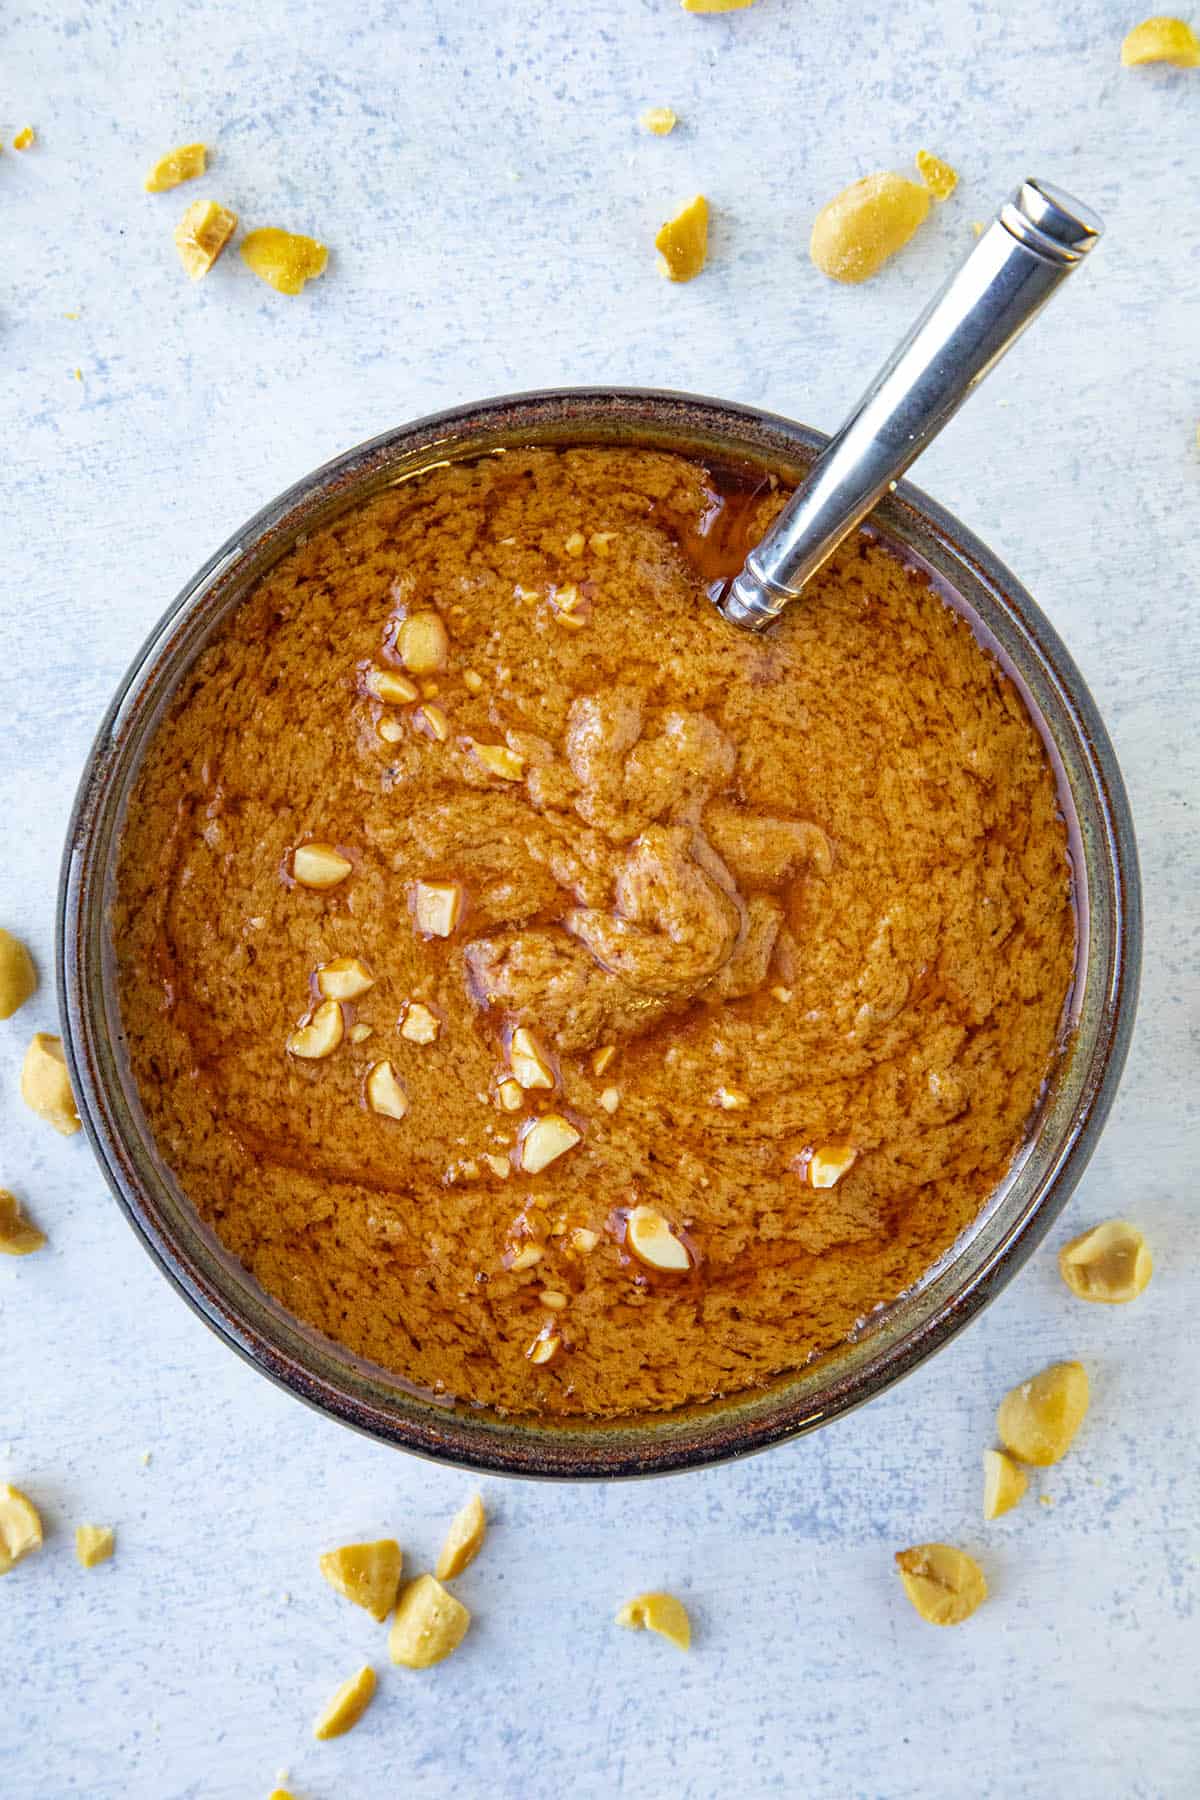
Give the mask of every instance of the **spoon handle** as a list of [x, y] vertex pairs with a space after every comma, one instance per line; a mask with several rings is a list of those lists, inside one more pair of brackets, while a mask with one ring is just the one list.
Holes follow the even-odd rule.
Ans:
[[758, 632], [772, 621], [938, 433], [1102, 234], [1102, 223], [1092, 210], [1049, 183], [1027, 180], [1006, 204], [885, 364], [760, 544], [750, 552], [741, 572], [714, 598], [727, 620]]

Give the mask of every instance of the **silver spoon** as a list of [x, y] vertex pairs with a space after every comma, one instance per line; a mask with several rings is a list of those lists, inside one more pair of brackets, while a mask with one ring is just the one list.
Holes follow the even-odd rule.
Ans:
[[1102, 223], [1092, 210], [1050, 183], [1027, 180], [1006, 204], [883, 367], [760, 544], [750, 552], [739, 575], [712, 592], [720, 611], [734, 624], [757, 633], [768, 626], [934, 438], [1103, 233]]

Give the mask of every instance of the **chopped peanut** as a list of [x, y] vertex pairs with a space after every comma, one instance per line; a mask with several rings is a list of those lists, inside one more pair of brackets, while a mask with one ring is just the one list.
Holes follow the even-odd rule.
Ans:
[[314, 1737], [323, 1741], [343, 1735], [358, 1723], [373, 1698], [376, 1688], [376, 1676], [371, 1666], [364, 1666], [352, 1677], [340, 1686], [317, 1718], [313, 1729]]
[[514, 1077], [523, 1090], [554, 1089], [555, 1077], [544, 1051], [532, 1032], [524, 1027], [518, 1027], [513, 1031], [509, 1049], [509, 1061]]
[[678, 122], [676, 113], [670, 107], [656, 107], [648, 109], [642, 113], [640, 121], [643, 128], [652, 135], [659, 136], [670, 135]]
[[37, 986], [37, 975], [30, 953], [23, 942], [0, 927], [0, 1020], [9, 1018], [33, 995]]
[[649, 1629], [664, 1637], [682, 1652], [690, 1648], [691, 1634], [690, 1619], [684, 1606], [676, 1597], [664, 1592], [651, 1592], [636, 1596], [620, 1608], [614, 1618], [617, 1624], [633, 1630]]
[[1077, 1297], [1089, 1301], [1110, 1304], [1124, 1304], [1138, 1297], [1145, 1290], [1153, 1271], [1152, 1261], [1142, 1233], [1125, 1220], [1115, 1219], [1100, 1224], [1072, 1240], [1059, 1253], [1059, 1267], [1063, 1280]]
[[915, 159], [920, 175], [935, 201], [942, 202], [950, 197], [958, 184], [958, 174], [951, 165], [924, 149], [919, 149]]
[[344, 1033], [344, 1020], [340, 1004], [335, 999], [321, 1001], [312, 1013], [287, 1039], [287, 1050], [293, 1056], [307, 1060], [320, 1060], [332, 1054], [341, 1044]]
[[242, 259], [254, 274], [281, 293], [293, 296], [300, 294], [308, 280], [321, 276], [327, 267], [328, 249], [311, 238], [274, 228], [262, 228], [249, 233], [241, 246]]
[[43, 1540], [42, 1522], [34, 1505], [22, 1491], [8, 1483], [0, 1486], [0, 1575], [6, 1574], [21, 1560], [41, 1547]]
[[436, 1577], [440, 1582], [455, 1578], [473, 1561], [482, 1546], [486, 1531], [486, 1517], [481, 1497], [476, 1493], [459, 1511], [452, 1520], [436, 1566]]
[[75, 1535], [76, 1558], [82, 1567], [89, 1570], [112, 1558], [115, 1548], [115, 1534], [112, 1528], [87, 1524], [77, 1527]]
[[660, 270], [671, 282], [687, 282], [703, 271], [707, 259], [708, 205], [705, 195], [696, 194], [676, 216], [661, 227], [655, 239], [655, 248], [660, 254]]
[[25, 1218], [18, 1200], [9, 1190], [0, 1189], [0, 1254], [19, 1256], [28, 1255], [43, 1247], [46, 1241], [44, 1234]]
[[367, 1611], [382, 1624], [395, 1604], [403, 1565], [403, 1553], [395, 1540], [381, 1540], [347, 1545], [320, 1556], [319, 1564], [322, 1575], [342, 1595]]
[[945, 1544], [929, 1543], [897, 1553], [895, 1559], [909, 1600], [922, 1619], [939, 1626], [955, 1625], [969, 1617], [987, 1597], [986, 1580], [978, 1563], [963, 1551]]
[[360, 959], [342, 956], [320, 966], [316, 972], [316, 983], [318, 991], [324, 998], [341, 1001], [349, 1001], [359, 997], [375, 985], [375, 978]]
[[874, 276], [887, 260], [906, 244], [926, 217], [930, 204], [930, 190], [922, 183], [913, 182], [891, 171], [866, 176], [843, 190], [819, 212], [813, 226], [810, 244], [811, 258], [820, 271], [838, 282], [858, 284]]
[[174, 236], [177, 250], [186, 273], [191, 280], [199, 280], [210, 270], [223, 251], [237, 227], [238, 218], [235, 213], [212, 200], [197, 200], [188, 207], [176, 228]]
[[389, 1653], [394, 1664], [416, 1669], [429, 1667], [443, 1660], [457, 1648], [466, 1634], [471, 1621], [470, 1612], [431, 1575], [425, 1574], [410, 1583], [400, 1595], [388, 1637]]
[[1200, 39], [1189, 24], [1172, 16], [1159, 15], [1149, 18], [1133, 28], [1124, 39], [1121, 49], [1121, 59], [1124, 66], [1139, 66], [1156, 62], [1166, 62], [1180, 68], [1190, 68], [1200, 65]]
[[1089, 1385], [1086, 1371], [1078, 1361], [1057, 1363], [1011, 1390], [1001, 1402], [997, 1416], [997, 1433], [1008, 1451], [1024, 1463], [1045, 1466], [1055, 1463], [1066, 1453], [1086, 1415], [1089, 1402]]
[[430, 610], [413, 612], [401, 622], [396, 635], [396, 648], [405, 666], [410, 672], [419, 676], [433, 675], [445, 667], [449, 648], [449, 637], [445, 624], [437, 612]]
[[556, 1113], [547, 1113], [535, 1119], [522, 1136], [520, 1147], [520, 1162], [523, 1170], [532, 1174], [538, 1173], [580, 1142], [581, 1134], [565, 1117]]
[[156, 193], [167, 191], [206, 172], [207, 160], [207, 147], [202, 143], [194, 143], [177, 147], [159, 159], [147, 175], [144, 185], [145, 192]]
[[80, 1130], [81, 1124], [70, 1084], [61, 1038], [53, 1034], [39, 1032], [35, 1034], [26, 1053], [20, 1079], [21, 1096], [30, 1109], [50, 1123], [62, 1135], [72, 1135]]
[[1020, 1501], [1028, 1487], [1028, 1477], [1024, 1469], [1003, 1451], [988, 1450], [983, 1453], [984, 1477], [984, 1491], [983, 1512], [985, 1520], [990, 1522], [1010, 1510]]

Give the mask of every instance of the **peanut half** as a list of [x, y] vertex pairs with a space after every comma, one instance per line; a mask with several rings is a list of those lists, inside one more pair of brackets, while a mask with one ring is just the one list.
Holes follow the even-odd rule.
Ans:
[[982, 1569], [972, 1557], [955, 1547], [939, 1543], [929, 1543], [898, 1552], [895, 1558], [907, 1596], [922, 1619], [939, 1626], [956, 1625], [969, 1617], [987, 1597], [987, 1585]]

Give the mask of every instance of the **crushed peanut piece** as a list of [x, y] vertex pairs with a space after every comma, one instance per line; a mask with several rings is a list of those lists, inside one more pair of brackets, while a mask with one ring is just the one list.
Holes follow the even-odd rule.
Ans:
[[340, 884], [352, 872], [353, 864], [330, 844], [322, 842], [309, 842], [296, 848], [292, 857], [292, 875], [297, 884], [314, 890], [324, 890]]
[[955, 1625], [969, 1617], [987, 1597], [986, 1580], [978, 1563], [965, 1552], [947, 1544], [930, 1543], [896, 1553], [895, 1559], [909, 1600], [922, 1619], [939, 1626]]
[[804, 1177], [809, 1187], [815, 1190], [832, 1189], [853, 1166], [858, 1156], [857, 1148], [848, 1142], [834, 1141], [823, 1145], [815, 1146], [801, 1156]]
[[615, 1615], [615, 1623], [632, 1630], [649, 1629], [664, 1637], [682, 1652], [690, 1649], [691, 1633], [690, 1620], [685, 1607], [675, 1596], [664, 1592], [651, 1592], [637, 1596], [623, 1605]]
[[362, 1043], [372, 1035], [373, 1027], [367, 1023], [359, 1021], [352, 1026], [347, 1034], [350, 1042], [356, 1044]]
[[745, 1108], [749, 1105], [749, 1096], [741, 1089], [722, 1087], [717, 1088], [713, 1098], [713, 1104], [724, 1110], [733, 1110]]
[[18, 131], [13, 140], [13, 148], [18, 151], [24, 151], [33, 145], [36, 140], [36, 131], [30, 124]]
[[525, 1130], [520, 1142], [520, 1164], [525, 1173], [537, 1174], [580, 1142], [581, 1134], [562, 1114], [548, 1113], [535, 1119]]
[[0, 1485], [0, 1575], [6, 1574], [21, 1560], [41, 1547], [43, 1540], [42, 1522], [36, 1508], [23, 1492], [10, 1484]]
[[858, 284], [874, 276], [887, 260], [906, 244], [926, 217], [930, 206], [930, 190], [925, 186], [889, 171], [866, 176], [846, 188], [817, 213], [810, 241], [810, 256], [820, 271], [838, 282]]
[[706, 265], [709, 209], [705, 195], [697, 194], [670, 220], [663, 224], [655, 238], [655, 248], [660, 253], [659, 271], [673, 282], [686, 282], [698, 275]]
[[495, 1153], [485, 1153], [482, 1158], [483, 1162], [498, 1179], [504, 1180], [508, 1179], [511, 1173], [511, 1166], [507, 1158]]
[[942, 202], [949, 198], [958, 184], [958, 174], [953, 167], [926, 150], [920, 148], [916, 154], [915, 161], [922, 179], [935, 201]]
[[1188, 68], [1200, 65], [1200, 39], [1189, 24], [1172, 16], [1158, 15], [1147, 19], [1132, 29], [1121, 44], [1121, 61], [1124, 66], [1138, 66], [1158, 62], [1166, 62], [1178, 68]]
[[1089, 1301], [1110, 1304], [1124, 1304], [1138, 1297], [1145, 1290], [1153, 1271], [1152, 1259], [1141, 1232], [1125, 1220], [1115, 1219], [1104, 1222], [1075, 1238], [1060, 1251], [1058, 1261], [1063, 1280], [1077, 1297]]
[[1025, 1494], [1028, 1486], [1028, 1475], [1023, 1467], [1004, 1452], [987, 1449], [983, 1454], [984, 1482], [983, 1516], [986, 1521], [994, 1520], [1013, 1508]]
[[524, 777], [525, 758], [503, 745], [493, 744], [482, 744], [471, 740], [470, 751], [476, 762], [490, 773], [508, 781], [519, 781]]
[[250, 233], [241, 245], [241, 258], [255, 275], [281, 293], [293, 296], [300, 294], [308, 280], [321, 276], [327, 267], [328, 249], [314, 239], [275, 228], [261, 228]]
[[0, 1020], [10, 1018], [37, 990], [37, 974], [30, 954], [24, 943], [4, 929], [0, 927]]
[[395, 1605], [403, 1564], [403, 1554], [396, 1540], [385, 1539], [347, 1545], [321, 1555], [319, 1559], [320, 1571], [328, 1583], [339, 1593], [368, 1612], [381, 1624]]
[[375, 985], [375, 978], [359, 958], [341, 957], [320, 966], [316, 972], [316, 983], [318, 991], [324, 998], [341, 1001], [353, 1000], [366, 992]]
[[199, 280], [209, 271], [223, 251], [237, 227], [238, 217], [235, 213], [212, 200], [197, 200], [187, 208], [174, 232], [176, 247], [185, 271], [191, 281]]
[[442, 1661], [456, 1649], [466, 1635], [472, 1616], [456, 1597], [445, 1590], [433, 1575], [424, 1574], [408, 1585], [400, 1595], [389, 1634], [388, 1645], [392, 1663], [414, 1669], [423, 1669]]
[[288, 1038], [286, 1048], [291, 1055], [307, 1060], [320, 1060], [332, 1054], [341, 1044], [344, 1033], [344, 1020], [340, 1005], [336, 1000], [328, 999], [319, 1004], [308, 1019], [302, 1022]]
[[9, 1190], [0, 1188], [0, 1254], [23, 1256], [35, 1252], [46, 1244], [45, 1235], [25, 1218], [18, 1200]]
[[419, 698], [419, 691], [415, 683], [397, 671], [379, 668], [371, 668], [364, 677], [364, 685], [371, 694], [388, 704], [411, 704]]
[[390, 1061], [382, 1060], [372, 1065], [367, 1074], [365, 1088], [368, 1105], [373, 1112], [397, 1120], [404, 1119], [408, 1111], [408, 1097], [397, 1077]]
[[31, 1110], [54, 1126], [63, 1135], [72, 1135], [80, 1130], [81, 1125], [70, 1083], [61, 1038], [53, 1034], [39, 1032], [35, 1034], [26, 1053], [20, 1077], [21, 1097]]
[[159, 159], [147, 175], [144, 185], [145, 192], [156, 193], [167, 191], [206, 172], [207, 162], [207, 147], [202, 143], [194, 143], [177, 147]]
[[615, 1114], [620, 1104], [620, 1090], [614, 1086], [609, 1086], [602, 1091], [598, 1098], [598, 1104], [609, 1114]]
[[465, 669], [462, 675], [463, 683], [470, 693], [477, 694], [481, 691], [484, 685], [483, 679], [474, 669]]
[[401, 741], [405, 735], [403, 723], [393, 715], [383, 715], [377, 725], [377, 734], [386, 743], [395, 744]]
[[518, 1273], [523, 1272], [537, 1265], [543, 1258], [544, 1252], [540, 1246], [530, 1243], [525, 1243], [516, 1251], [508, 1265], [511, 1271]]
[[530, 1345], [526, 1353], [528, 1359], [535, 1365], [543, 1365], [549, 1362], [557, 1353], [561, 1345], [561, 1339], [557, 1325], [553, 1320], [548, 1320]]
[[647, 132], [656, 136], [667, 136], [673, 131], [678, 122], [677, 114], [670, 107], [656, 107], [648, 109], [641, 114], [640, 123]]
[[542, 1047], [531, 1031], [524, 1027], [518, 1027], [513, 1031], [509, 1049], [509, 1061], [515, 1079], [523, 1090], [542, 1089], [553, 1089], [555, 1085], [555, 1076]]
[[400, 622], [396, 635], [396, 650], [407, 669], [418, 676], [429, 676], [441, 671], [446, 665], [449, 647], [449, 635], [440, 614], [431, 610], [413, 612]]
[[587, 1227], [575, 1227], [571, 1233], [571, 1244], [576, 1251], [585, 1254], [589, 1253], [595, 1249], [599, 1242], [599, 1234]]
[[559, 1290], [545, 1289], [539, 1293], [539, 1300], [541, 1304], [551, 1311], [560, 1311], [566, 1309], [568, 1302], [568, 1296]]
[[442, 707], [428, 703], [417, 707], [413, 716], [415, 727], [437, 742], [445, 742], [449, 734], [449, 721]]
[[313, 1732], [315, 1738], [324, 1741], [343, 1735], [358, 1723], [373, 1698], [376, 1688], [376, 1678], [373, 1668], [367, 1665], [339, 1687], [314, 1723]]
[[997, 1432], [1006, 1449], [1022, 1462], [1045, 1467], [1058, 1461], [1068, 1450], [1088, 1410], [1089, 1388], [1087, 1373], [1078, 1361], [1057, 1363], [1011, 1390], [1001, 1402], [997, 1415]]
[[499, 1082], [497, 1089], [497, 1097], [503, 1110], [513, 1112], [520, 1110], [523, 1104], [523, 1092], [519, 1083], [514, 1078], [505, 1078]]
[[84, 1568], [89, 1570], [112, 1558], [115, 1548], [115, 1534], [112, 1528], [87, 1524], [76, 1527], [75, 1546], [77, 1561]]
[[790, 1003], [793, 997], [793, 990], [787, 987], [781, 986], [776, 986], [770, 989], [772, 997], [782, 1004], [786, 1004]]
[[438, 1582], [456, 1578], [475, 1558], [483, 1544], [487, 1522], [481, 1495], [475, 1494], [456, 1514], [452, 1520], [437, 1563], [435, 1572]]
[[756, 0], [680, 0], [680, 5], [685, 12], [691, 14], [723, 14], [745, 9], [754, 4]]
[[599, 1048], [593, 1053], [591, 1064], [593, 1074], [597, 1077], [602, 1077], [617, 1055], [617, 1046], [610, 1044]]
[[563, 548], [565, 553], [573, 557], [577, 557], [582, 555], [586, 546], [586, 540], [582, 531], [576, 529], [564, 539]]
[[592, 532], [589, 537], [589, 547], [595, 555], [602, 559], [606, 559], [612, 554], [609, 547], [618, 534], [613, 531]]
[[644, 1264], [660, 1272], [683, 1273], [691, 1269], [691, 1258], [686, 1247], [674, 1233], [665, 1217], [656, 1208], [640, 1204], [629, 1212], [626, 1228], [626, 1240], [631, 1251]]
[[419, 930], [429, 936], [448, 938], [457, 926], [462, 913], [463, 891], [459, 884], [418, 880], [414, 885], [412, 897], [414, 919]]
[[427, 1045], [437, 1040], [441, 1027], [441, 1020], [421, 1001], [411, 1001], [406, 1004], [402, 1014], [399, 1028], [401, 1037], [418, 1045]]

